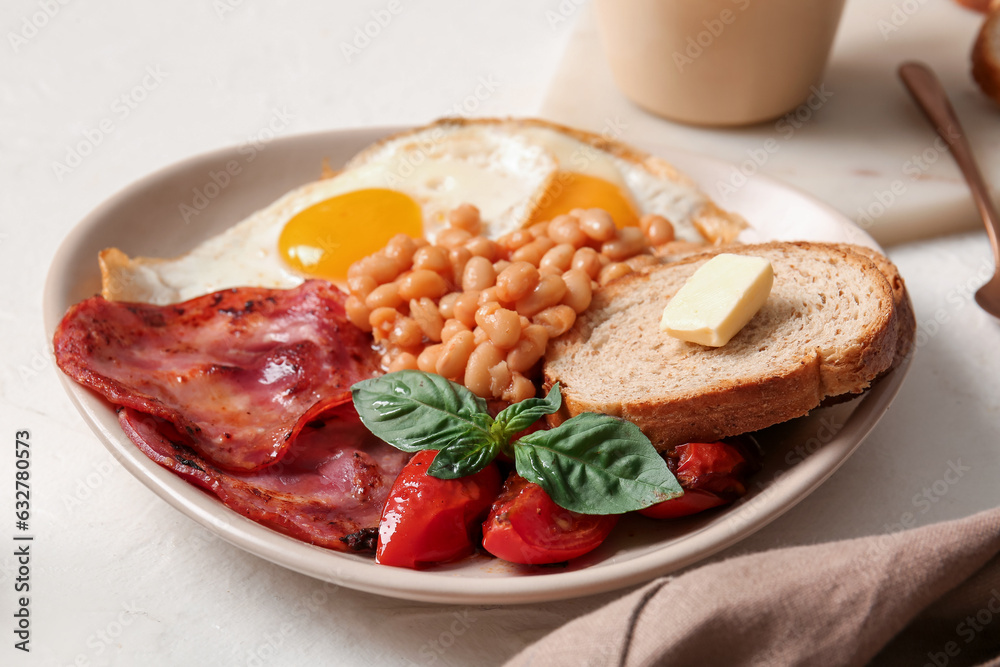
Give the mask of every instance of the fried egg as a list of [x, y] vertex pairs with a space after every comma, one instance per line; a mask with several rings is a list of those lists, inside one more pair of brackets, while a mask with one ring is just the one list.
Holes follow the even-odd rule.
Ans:
[[604, 208], [619, 226], [634, 225], [645, 213], [658, 213], [673, 221], [678, 239], [704, 243], [705, 237], [697, 228], [699, 216], [718, 211], [696, 186], [664, 162], [597, 137], [537, 121], [444, 121], [383, 140], [361, 152], [333, 177], [307, 184], [174, 259], [132, 258], [114, 247], [100, 253], [104, 298], [164, 304], [177, 302], [229, 287], [248, 286], [291, 288], [314, 276], [343, 284], [349, 264], [382, 248], [391, 237], [400, 233], [432, 240], [447, 226], [447, 213], [461, 203], [472, 203], [480, 209], [485, 234], [493, 238], [577, 208]]

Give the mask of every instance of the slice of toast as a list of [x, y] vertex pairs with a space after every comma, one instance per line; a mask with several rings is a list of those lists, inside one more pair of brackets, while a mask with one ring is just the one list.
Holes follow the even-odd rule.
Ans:
[[[869, 250], [846, 245], [777, 242], [712, 250], [625, 277], [597, 291], [591, 306], [568, 333], [549, 344], [544, 367], [546, 389], [559, 381], [565, 406], [554, 422], [582, 412], [599, 412], [621, 417], [636, 423], [661, 452], [690, 441], [709, 441], [756, 430], [804, 415], [821, 404], [826, 397], [859, 393], [906, 355], [913, 337], [912, 311], [901, 279], [890, 261]], [[764, 257], [773, 264], [775, 283], [765, 305], [729, 343], [717, 349], [677, 340], [659, 330], [660, 317], [667, 302], [703, 262], [722, 251]]]
[[991, 10], [981, 28], [974, 43], [971, 56], [972, 66], [971, 71], [974, 79], [984, 93], [995, 101], [1000, 102], [1000, 8], [991, 4]]

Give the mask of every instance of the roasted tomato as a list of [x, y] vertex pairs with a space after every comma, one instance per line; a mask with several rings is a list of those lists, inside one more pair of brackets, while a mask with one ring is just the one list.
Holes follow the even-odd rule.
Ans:
[[495, 501], [483, 526], [483, 547], [492, 554], [507, 561], [523, 564], [547, 564], [565, 561], [590, 552], [603, 542], [617, 522], [618, 515], [597, 516], [581, 514], [567, 510], [557, 505], [541, 487], [512, 472], [508, 478], [499, 497]]
[[645, 516], [662, 519], [683, 517], [732, 502], [746, 493], [745, 476], [757, 466], [747, 446], [741, 443], [714, 442], [710, 443], [687, 443], [676, 447], [668, 463], [676, 462], [675, 466], [671, 465], [678, 480], [686, 492], [683, 496], [662, 502], [640, 511]]
[[471, 554], [478, 539], [480, 523], [500, 491], [501, 477], [496, 464], [492, 463], [476, 474], [453, 480], [440, 479], [427, 475], [426, 471], [437, 452], [433, 450], [423, 450], [414, 455], [393, 484], [381, 516], [376, 554], [376, 562], [400, 567], [417, 568], [440, 562], [450, 561]]

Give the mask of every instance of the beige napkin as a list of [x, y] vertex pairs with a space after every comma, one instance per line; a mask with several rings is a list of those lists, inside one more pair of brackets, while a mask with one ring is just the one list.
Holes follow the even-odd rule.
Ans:
[[1000, 508], [996, 508], [971, 517], [892, 534], [777, 550], [738, 557], [699, 568], [677, 577], [658, 580], [559, 629], [519, 653], [506, 665], [547, 667], [591, 665], [905, 665], [938, 667], [1000, 663]]

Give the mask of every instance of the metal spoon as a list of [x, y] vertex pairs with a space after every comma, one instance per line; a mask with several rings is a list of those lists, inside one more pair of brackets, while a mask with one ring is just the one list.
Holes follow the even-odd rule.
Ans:
[[1000, 236], [1000, 216], [994, 206], [958, 119], [946, 94], [935, 74], [927, 65], [919, 62], [906, 62], [899, 67], [898, 73], [909, 92], [941, 137], [950, 147], [951, 153], [971, 190], [973, 198], [982, 217], [991, 243], [996, 267], [993, 277], [975, 293], [975, 299], [982, 309], [1000, 319], [1000, 246], [997, 241]]

